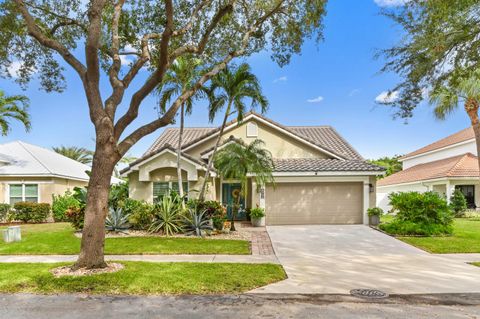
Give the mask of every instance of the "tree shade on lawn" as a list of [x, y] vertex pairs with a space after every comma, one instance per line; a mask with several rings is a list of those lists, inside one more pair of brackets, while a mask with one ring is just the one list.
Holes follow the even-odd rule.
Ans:
[[[249, 242], [242, 240], [224, 240], [218, 239], [184, 238], [144, 237], [125, 237], [121, 238], [107, 238], [105, 242], [105, 253], [114, 255], [119, 254], [240, 254], [250, 254]], [[6, 244], [0, 241], [0, 255], [26, 255], [30, 254], [49, 255], [57, 254], [64, 255], [78, 254], [80, 250], [80, 239], [74, 236], [73, 230], [69, 224], [65, 223], [50, 224], [22, 225], [22, 242]]]
[[77, 293], [100, 294], [136, 294], [147, 295], [170, 294], [212, 294], [241, 293], [287, 278], [281, 265], [267, 264], [198, 263], [167, 263], [125, 262], [121, 261], [125, 268], [115, 273], [110, 273], [87, 276], [54, 278], [49, 270], [63, 264], [18, 263], [10, 264], [0, 264], [0, 292], [7, 293]]
[[[102, 268], [106, 265], [104, 260], [105, 222], [111, 176], [118, 161], [143, 137], [171, 124], [180, 107], [214, 76], [235, 59], [251, 55], [268, 49], [273, 59], [281, 66], [288, 64], [292, 55], [300, 52], [305, 38], [312, 37], [319, 42], [323, 36], [322, 24], [326, 5], [325, 0], [274, 0], [252, 1], [246, 0], [212, 1], [170, 0], [158, 1], [150, 0], [131, 3], [123, 1], [92, 0], [86, 6], [83, 0], [62, 1], [52, 0], [14, 0], [0, 2], [0, 44], [2, 51], [0, 62], [5, 69], [11, 66], [13, 61], [20, 63], [17, 81], [26, 86], [31, 78], [38, 78], [43, 89], [48, 92], [65, 90], [67, 78], [63, 72], [68, 66], [77, 75], [85, 94], [91, 122], [95, 129], [95, 149], [89, 181], [84, 230], [79, 257], [74, 267]], [[162, 82], [165, 75], [176, 59], [188, 55], [201, 59], [208, 67], [194, 86], [177, 97], [162, 116], [140, 123], [136, 120], [144, 110], [143, 103]], [[122, 66], [122, 57], [129, 59], [131, 63]]]

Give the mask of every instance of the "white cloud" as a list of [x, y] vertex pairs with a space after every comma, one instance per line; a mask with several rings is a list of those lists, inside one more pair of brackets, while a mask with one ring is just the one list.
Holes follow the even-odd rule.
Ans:
[[282, 76], [278, 78], [276, 78], [273, 82], [273, 83], [284, 82], [286, 82], [288, 78], [286, 77], [288, 76]]
[[324, 98], [322, 96], [318, 96], [318, 97], [310, 99], [307, 100], [308, 103], [318, 103], [322, 102]]
[[405, 5], [408, 2], [412, 0], [374, 0], [374, 1], [378, 6], [383, 7], [396, 7]]
[[[22, 66], [22, 62], [18, 61], [13, 61], [7, 69], [8, 72], [12, 78], [16, 78], [20, 77], [19, 72]], [[36, 73], [37, 69], [33, 69], [33, 73]]]
[[397, 91], [390, 92], [388, 91], [382, 91], [375, 99], [375, 101], [379, 103], [391, 103], [397, 100], [399, 96], [399, 92]]

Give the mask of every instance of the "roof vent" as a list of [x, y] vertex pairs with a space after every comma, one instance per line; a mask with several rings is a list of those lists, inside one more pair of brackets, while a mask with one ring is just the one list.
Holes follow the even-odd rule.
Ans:
[[249, 137], [257, 137], [258, 135], [258, 128], [257, 124], [253, 122], [248, 122], [246, 126], [246, 136]]

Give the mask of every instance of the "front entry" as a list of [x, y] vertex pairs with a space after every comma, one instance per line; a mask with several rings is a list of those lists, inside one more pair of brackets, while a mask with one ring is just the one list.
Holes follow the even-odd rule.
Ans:
[[476, 207], [475, 202], [475, 186], [473, 185], [456, 185], [455, 188], [461, 191], [465, 197], [465, 198], [467, 202], [467, 207], [470, 208], [474, 208]]
[[[230, 221], [232, 214], [233, 204], [238, 200], [238, 196], [240, 196], [241, 187], [240, 183], [222, 183], [222, 203], [227, 209], [227, 217]], [[235, 214], [235, 220], [245, 220], [246, 218], [245, 203], [245, 199], [242, 197], [240, 200], [240, 204], [241, 206], [240, 211]]]

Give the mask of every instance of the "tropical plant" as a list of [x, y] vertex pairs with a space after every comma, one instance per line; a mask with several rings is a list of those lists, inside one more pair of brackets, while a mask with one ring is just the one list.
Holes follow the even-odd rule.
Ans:
[[376, 216], [380, 217], [385, 214], [384, 213], [383, 209], [382, 209], [379, 207], [374, 207], [372, 208], [368, 208], [367, 211], [368, 216], [373, 217], [371, 216]]
[[253, 218], [260, 218], [265, 217], [265, 210], [263, 208], [259, 207], [255, 207], [250, 210], [250, 217]]
[[31, 127], [30, 117], [28, 111], [28, 98], [22, 95], [6, 96], [4, 92], [0, 89], [0, 127], [1, 133], [4, 137], [9, 133], [10, 129], [10, 124], [9, 120], [11, 119], [19, 121], [23, 124], [27, 133]]
[[91, 164], [93, 152], [87, 149], [82, 147], [72, 146], [63, 146], [63, 145], [59, 147], [53, 147], [52, 149], [57, 153], [84, 164]]
[[[191, 90], [198, 81], [202, 74], [202, 70], [201, 68], [202, 62], [200, 59], [189, 56], [177, 58], [171, 68], [165, 75], [161, 85], [158, 87], [157, 92], [159, 95], [159, 109], [161, 114], [165, 113], [167, 109], [167, 104], [176, 96], [178, 96], [189, 90]], [[180, 107], [180, 124], [177, 148], [177, 169], [178, 189], [180, 197], [184, 197], [181, 162], [181, 152], [183, 140], [184, 122], [184, 115], [191, 114], [194, 101], [204, 96], [204, 89], [200, 89], [182, 103]], [[182, 202], [183, 208], [184, 206], [184, 202]]]
[[240, 202], [242, 197], [247, 198], [248, 182], [249, 175], [259, 188], [268, 183], [273, 183], [274, 179], [272, 174], [274, 167], [272, 156], [268, 150], [264, 148], [265, 144], [262, 140], [257, 139], [246, 145], [243, 141], [235, 142], [227, 145], [216, 154], [215, 161], [215, 167], [224, 180], [233, 179], [240, 181], [241, 189], [240, 193], [233, 205], [231, 220], [231, 230], [235, 231], [234, 221], [236, 212], [240, 209]]
[[129, 198], [127, 198], [123, 203], [122, 207], [125, 213], [129, 215], [129, 222], [132, 226], [132, 228], [142, 230], [147, 230], [151, 225], [153, 221], [154, 217], [153, 213], [154, 209], [154, 206], [144, 201], [140, 201]]
[[74, 197], [72, 192], [67, 191], [62, 195], [58, 195], [52, 194], [52, 211], [55, 222], [59, 222], [68, 221], [66, 215], [66, 211], [71, 207], [79, 207], [79, 201]]
[[127, 182], [123, 183], [115, 184], [110, 187], [109, 200], [109, 206], [114, 208], [115, 209], [122, 207], [125, 201], [129, 196], [129, 184]]
[[190, 199], [187, 203], [187, 207], [194, 209], [198, 211], [205, 211], [205, 219], [211, 219], [215, 228], [219, 230], [223, 229], [223, 224], [226, 220], [226, 215], [227, 209], [220, 203], [216, 201], [210, 200], [212, 201], [201, 201], [197, 199]]
[[[65, 76], [67, 65], [81, 83], [90, 120], [94, 126], [95, 146], [89, 183], [88, 201], [80, 254], [74, 268], [106, 268], [104, 253], [104, 222], [108, 209], [109, 182], [118, 161], [143, 137], [171, 124], [181, 105], [201, 87], [234, 60], [267, 50], [278, 64], [283, 66], [289, 63], [292, 55], [300, 52], [305, 38], [312, 37], [318, 42], [322, 40], [326, 0], [203, 1], [177, 0], [114, 1], [96, 0], [87, 2], [80, 0], [60, 1], [56, 0], [0, 1], [0, 76], [5, 77], [6, 70], [15, 62], [20, 66], [17, 82], [25, 86], [34, 77], [46, 92], [65, 90], [67, 82], [73, 80], [72, 76]], [[193, 55], [205, 63], [206, 72], [193, 87], [176, 98], [161, 117], [142, 116], [148, 109], [145, 104], [178, 57]]]
[[82, 230], [84, 226], [85, 212], [85, 206], [75, 207], [77, 206], [70, 206], [65, 213], [65, 215], [67, 219], [75, 230]]
[[129, 220], [129, 214], [125, 214], [122, 208], [116, 208], [110, 207], [109, 209], [109, 213], [106, 219], [105, 224], [106, 230], [114, 232], [125, 232], [130, 226], [128, 222]]
[[184, 229], [188, 235], [192, 235], [204, 237], [206, 232], [214, 229], [206, 215], [206, 210], [201, 211], [196, 208], [187, 208], [187, 214], [184, 218]]
[[467, 203], [466, 199], [464, 195], [459, 189], [455, 189], [450, 199], [450, 207], [453, 211], [455, 215], [455, 217], [464, 217], [467, 210]]
[[237, 67], [228, 67], [223, 70], [212, 78], [211, 85], [206, 89], [210, 103], [209, 110], [209, 115], [210, 121], [213, 121], [217, 114], [224, 108], [223, 121], [211, 155], [208, 162], [207, 168], [201, 190], [198, 198], [203, 201], [205, 197], [206, 190], [214, 160], [220, 144], [227, 121], [230, 115], [236, 112], [238, 124], [242, 122], [244, 114], [247, 110], [245, 103], [245, 99], [251, 99], [251, 109], [259, 105], [263, 114], [266, 110], [269, 104], [266, 98], [262, 93], [261, 86], [257, 77], [252, 73], [249, 65], [244, 63]]
[[154, 216], [154, 220], [151, 225], [149, 229], [150, 232], [161, 232], [167, 236], [171, 236], [176, 233], [180, 232], [182, 229], [181, 225], [182, 223], [182, 213], [181, 198], [177, 195], [169, 193], [169, 194], [162, 196], [156, 204], [155, 204], [153, 212]]
[[402, 163], [398, 159], [402, 156], [396, 155], [392, 157], [385, 156], [374, 160], [369, 160], [370, 163], [383, 167], [386, 171], [384, 175], [379, 175], [378, 178], [380, 179], [389, 176], [398, 172], [402, 170]]

